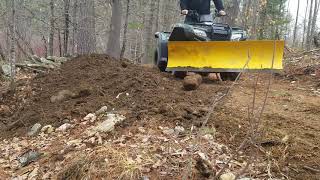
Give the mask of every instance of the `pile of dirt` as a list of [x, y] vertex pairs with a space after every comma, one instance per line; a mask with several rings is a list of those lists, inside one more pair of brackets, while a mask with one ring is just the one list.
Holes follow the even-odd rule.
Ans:
[[[93, 55], [89, 56], [80, 56], [63, 64], [61, 69], [45, 74], [41, 74], [34, 78], [27, 88], [22, 88], [21, 91], [27, 92], [25, 96], [19, 98], [9, 93], [3, 95], [3, 103], [1, 104], [10, 108], [12, 113], [8, 115], [0, 112], [0, 117], [5, 125], [0, 128], [10, 130], [1, 132], [2, 137], [24, 133], [26, 129], [36, 123], [44, 124], [51, 124], [57, 126], [61, 125], [67, 119], [82, 118], [87, 114], [96, 110], [105, 105], [109, 107], [109, 110], [121, 111], [128, 117], [128, 124], [138, 120], [145, 120], [146, 115], [155, 115], [154, 117], [168, 122], [177, 123], [184, 120], [190, 121], [201, 117], [205, 112], [200, 109], [209, 103], [207, 92], [187, 92], [182, 89], [182, 82], [175, 79], [169, 74], [161, 73], [156, 69], [132, 64], [126, 61], [118, 61], [103, 55]], [[212, 93], [222, 88], [217, 86], [210, 89]], [[57, 97], [58, 101], [51, 101]]]

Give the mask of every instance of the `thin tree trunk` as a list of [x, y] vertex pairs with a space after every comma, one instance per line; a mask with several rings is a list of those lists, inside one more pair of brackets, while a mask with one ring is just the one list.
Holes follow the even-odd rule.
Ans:
[[293, 47], [294, 46], [296, 45], [297, 31], [298, 20], [299, 16], [300, 4], [300, 0], [298, 0], [298, 6], [296, 14], [296, 18], [294, 30]]
[[70, 0], [64, 0], [64, 15], [65, 19], [64, 32], [64, 49], [63, 47], [64, 56], [67, 56], [68, 55], [68, 51], [69, 35], [69, 30], [70, 16], [69, 12], [70, 6]]
[[121, 20], [122, 12], [121, 1], [117, 0], [113, 0], [112, 10], [111, 25], [111, 30], [109, 36], [107, 47], [107, 54], [115, 58], [120, 58], [120, 44], [121, 26]]
[[58, 29], [58, 39], [59, 51], [59, 55], [61, 58], [62, 54], [62, 47], [61, 34], [60, 29]]
[[313, 13], [312, 15], [313, 11], [313, 4], [314, 0], [311, 0], [309, 15], [308, 26], [307, 35], [306, 46], [307, 50], [310, 50], [311, 46], [310, 47], [311, 32], [312, 23], [312, 19]]
[[155, 1], [151, 1], [149, 12], [148, 16], [149, 18], [147, 22], [146, 29], [146, 34], [145, 49], [145, 53], [143, 59], [143, 64], [145, 64], [150, 63], [149, 59], [151, 58], [152, 52], [152, 45], [151, 47], [152, 39], [153, 28], [154, 20], [154, 16], [155, 8], [156, 6]]
[[73, 16], [73, 27], [72, 31], [73, 29], [72, 36], [72, 55], [76, 54], [75, 53], [76, 45], [76, 38], [78, 23], [77, 19], [78, 9], [78, 0], [75, 0], [73, 6], [73, 10], [72, 14], [73, 12], [72, 18]]
[[11, 41], [10, 54], [10, 58], [11, 76], [11, 82], [10, 86], [12, 91], [16, 90], [15, 89], [15, 85], [16, 67], [16, 57], [15, 36], [15, 28], [16, 30], [15, 23], [15, 16], [16, 12], [15, 5], [15, 0], [11, 0], [11, 21], [10, 25]]
[[54, 20], [55, 22], [54, 17], [55, 19], [54, 14], [54, 0], [51, 0], [50, 3], [50, 26], [49, 41], [49, 56], [53, 56], [54, 52], [54, 41], [53, 43], [54, 39]]
[[123, 43], [120, 56], [120, 59], [123, 59], [125, 52], [126, 48], [127, 38], [128, 22], [130, 10], [130, 0], [127, 0], [126, 13], [125, 19], [124, 30], [123, 39]]
[[95, 13], [94, 0], [80, 0], [79, 8], [80, 10], [80, 19], [78, 24], [77, 35], [77, 53], [80, 54], [90, 54], [95, 52], [96, 50], [96, 44], [95, 23]]
[[318, 16], [317, 17], [318, 13], [318, 0], [314, 0], [314, 9], [312, 21], [311, 31], [310, 36], [309, 49], [311, 49], [313, 43], [312, 42], [314, 38], [316, 29], [317, 18]]
[[6, 61], [6, 59], [2, 46], [0, 42], [0, 57], [1, 59], [0, 60], [5, 61]]
[[306, 31], [307, 19], [307, 13], [308, 15], [307, 11], [308, 13], [309, 0], [307, 0], [307, 5], [305, 10], [304, 23], [303, 34], [303, 38], [301, 46], [303, 48], [305, 44], [306, 35]]
[[48, 44], [46, 39], [45, 36], [42, 36], [42, 39], [44, 47], [45, 52], [44, 56], [47, 57], [48, 57], [48, 45], [46, 44]]

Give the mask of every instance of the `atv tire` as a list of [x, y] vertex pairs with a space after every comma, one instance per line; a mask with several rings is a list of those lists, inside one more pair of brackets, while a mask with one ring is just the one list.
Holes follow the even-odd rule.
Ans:
[[229, 81], [227, 80], [231, 81], [235, 81], [239, 75], [239, 72], [222, 72], [221, 74], [220, 72], [220, 76], [223, 82], [224, 81]]
[[154, 55], [154, 65], [156, 65], [161, 72], [165, 72], [167, 67], [167, 62], [161, 61], [160, 61], [159, 57], [158, 50], [155, 50]]

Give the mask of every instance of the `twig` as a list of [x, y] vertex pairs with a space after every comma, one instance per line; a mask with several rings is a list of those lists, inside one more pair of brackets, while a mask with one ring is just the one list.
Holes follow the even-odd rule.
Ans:
[[320, 170], [318, 169], [313, 168], [308, 166], [303, 166], [304, 169], [312, 171], [318, 173], [320, 173]]
[[230, 93], [233, 88], [240, 78], [245, 69], [248, 65], [251, 60], [250, 52], [248, 49], [248, 59], [244, 66], [243, 67], [241, 71], [238, 75], [234, 82], [232, 84], [228, 89], [226, 93], [223, 94], [219, 97], [214, 100], [211, 105], [208, 113], [203, 123], [202, 124], [202, 128], [204, 128], [211, 116], [215, 108], [220, 101]]

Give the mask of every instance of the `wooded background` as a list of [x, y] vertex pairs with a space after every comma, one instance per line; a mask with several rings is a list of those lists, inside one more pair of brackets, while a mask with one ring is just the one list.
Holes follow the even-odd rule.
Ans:
[[[169, 31], [172, 24], [182, 22], [183, 18], [180, 14], [179, 0], [61, 0], [0, 0], [0, 62], [11, 62], [20, 61], [34, 55], [43, 57], [52, 56], [71, 56], [90, 53], [106, 53], [115, 57], [124, 57], [138, 63], [151, 63], [154, 49], [154, 32], [159, 31]], [[299, 4], [304, 3], [308, 4], [303, 15], [299, 14], [299, 8], [293, 16], [289, 13], [287, 0], [224, 0], [226, 11], [229, 16], [221, 19], [219, 21], [228, 23], [233, 26], [240, 26], [247, 30], [251, 39], [285, 39], [288, 46], [303, 49], [310, 49], [318, 45], [317, 17], [319, 9], [319, 0], [299, 0]]]

